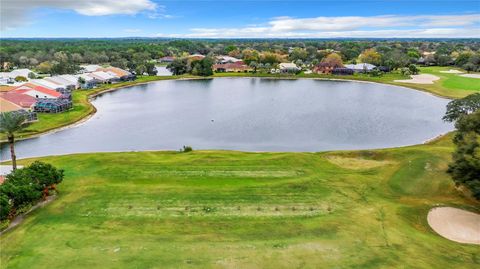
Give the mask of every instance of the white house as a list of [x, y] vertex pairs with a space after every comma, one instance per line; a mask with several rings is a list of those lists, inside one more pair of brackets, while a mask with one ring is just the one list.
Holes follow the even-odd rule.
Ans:
[[299, 71], [300, 69], [296, 64], [292, 63], [281, 63], [280, 62], [279, 67], [280, 72], [285, 73], [294, 73]]
[[223, 56], [218, 56], [216, 57], [217, 61], [217, 63], [222, 64], [229, 63], [233, 63], [242, 61], [243, 60], [234, 57], [228, 56], [221, 55]]
[[103, 67], [100, 67], [102, 66], [92, 64], [90, 65], [82, 65], [81, 68], [82, 68], [84, 72], [94, 72]]
[[80, 84], [80, 87], [84, 89], [89, 89], [95, 87], [96, 84], [100, 82], [99, 80], [92, 76], [87, 73], [83, 73], [85, 74], [80, 74], [75, 76], [77, 79], [82, 78], [85, 82], [82, 84]]
[[43, 79], [32, 79], [31, 82], [38, 85], [54, 90], [59, 91], [65, 90], [66, 89], [65, 86], [60, 85], [56, 83]]
[[58, 76], [60, 77], [72, 85], [74, 85], [75, 89], [79, 88], [79, 84], [78, 79], [76, 76], [68, 74], [64, 74], [66, 75], [62, 75]]
[[360, 63], [356, 64], [349, 64], [345, 65], [345, 68], [352, 69], [356, 72], [366, 72], [370, 71], [375, 68], [376, 68], [376, 66], [368, 63]]
[[59, 76], [55, 76], [51, 77], [45, 77], [44, 80], [46, 80], [50, 82], [52, 82], [59, 85], [63, 88], [68, 89], [74, 89], [76, 85], [75, 83], [72, 83]]
[[32, 74], [35, 76], [37, 76], [38, 75], [29, 69], [16, 69], [12, 71], [11, 70], [10, 74], [12, 78], [14, 78], [18, 76], [22, 76], [26, 78], [29, 78], [29, 75]]
[[92, 72], [88, 74], [93, 77], [99, 81], [99, 82], [104, 83], [113, 81], [117, 79], [118, 78], [106, 72], [102, 71], [95, 71], [97, 72]]

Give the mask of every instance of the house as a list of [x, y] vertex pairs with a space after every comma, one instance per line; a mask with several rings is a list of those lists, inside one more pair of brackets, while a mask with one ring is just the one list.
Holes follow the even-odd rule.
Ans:
[[78, 89], [80, 86], [78, 80], [78, 78], [76, 76], [68, 74], [58, 76], [60, 77], [69, 83], [69, 85], [74, 85], [75, 88], [73, 89]]
[[21, 110], [22, 108], [22, 107], [14, 103], [9, 101], [0, 96], [0, 111], [1, 113], [14, 111]]
[[99, 65], [92, 64], [90, 65], [82, 65], [81, 68], [83, 73], [95, 72], [96, 71], [101, 68], [103, 68]]
[[61, 91], [66, 90], [65, 86], [59, 84], [43, 79], [34, 79], [30, 81], [33, 84], [47, 88], [57, 91]]
[[213, 65], [212, 68], [215, 72], [252, 72], [253, 70], [253, 68], [247, 65], [242, 61], [232, 63], [216, 64]]
[[65, 79], [60, 76], [54, 76], [52, 77], [46, 77], [43, 79], [53, 83], [54, 83], [65, 89], [72, 90], [76, 88], [76, 83], [73, 83], [68, 80]]
[[102, 71], [108, 73], [113, 76], [117, 77], [119, 80], [124, 81], [130, 80], [134, 78], [133, 74], [127, 71], [120, 68], [114, 67], [109, 67], [105, 68], [101, 68], [96, 71]]
[[171, 56], [167, 56], [160, 58], [158, 61], [158, 62], [163, 63], [170, 63], [174, 61], [175, 59], [175, 57]]
[[347, 68], [349, 68], [354, 70], [354, 72], [365, 72], [365, 73], [370, 71], [377, 67], [376, 66], [368, 63], [359, 63], [357, 64], [348, 64], [344, 66]]
[[30, 110], [34, 105], [37, 101], [36, 98], [18, 91], [12, 91], [10, 92], [4, 92], [0, 93], [0, 98], [2, 98], [24, 109]]
[[216, 62], [219, 64], [234, 63], [238, 62], [242, 62], [242, 60], [234, 57], [229, 56], [225, 56], [221, 55], [223, 56], [217, 56], [216, 58]]
[[199, 60], [197, 61], [204, 59], [205, 57], [204, 55], [200, 54], [192, 54], [194, 55], [189, 55], [187, 58], [191, 61], [195, 61]]
[[103, 71], [95, 71], [97, 72], [92, 72], [88, 74], [97, 80], [101, 83], [111, 83], [111, 82], [116, 80], [119, 79], [118, 77], [114, 76], [113, 75]]
[[38, 120], [37, 115], [36, 113], [32, 111], [28, 111], [24, 109], [20, 106], [0, 96], [0, 112], [2, 113], [6, 112], [19, 113], [23, 114], [25, 116], [26, 122], [31, 122], [36, 121]]
[[83, 80], [83, 83], [79, 83], [80, 88], [85, 89], [90, 89], [96, 86], [97, 82], [98, 84], [99, 82], [95, 77], [91, 76], [87, 73], [83, 73], [85, 74], [81, 74], [74, 76], [78, 79], [76, 80]]
[[20, 94], [25, 94], [38, 99], [43, 98], [51, 98], [56, 99], [61, 97], [63, 93], [38, 85], [36, 85], [32, 83], [27, 83], [25, 84], [17, 87], [11, 92], [22, 93]]
[[334, 70], [340, 68], [344, 68], [344, 67], [338, 64], [334, 64], [326, 62], [323, 62], [318, 64], [314, 67], [313, 72], [319, 74], [332, 74]]
[[31, 70], [29, 69], [16, 69], [10, 72], [9, 72], [11, 77], [14, 78], [21, 76], [27, 78], [27, 79], [32, 76], [36, 77], [38, 75]]
[[279, 69], [281, 73], [295, 73], [299, 71], [300, 71], [300, 69], [296, 64], [292, 63], [280, 63], [279, 65]]

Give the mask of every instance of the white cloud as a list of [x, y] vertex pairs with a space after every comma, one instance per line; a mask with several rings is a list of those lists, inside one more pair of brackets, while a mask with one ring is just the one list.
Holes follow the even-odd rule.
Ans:
[[125, 29], [122, 31], [129, 33], [139, 33], [143, 31], [141, 29], [131, 28], [133, 29], [128, 28], [130, 29]]
[[300, 37], [324, 38], [347, 37], [382, 37], [400, 38], [419, 37], [430, 38], [441, 37], [445, 38], [454, 37], [480, 37], [480, 14], [465, 14], [461, 15], [436, 15], [408, 16], [388, 15], [368, 17], [355, 16], [335, 17], [299, 18], [283, 17], [278, 17], [274, 18], [264, 25], [260, 26], [253, 26], [237, 28], [192, 28], [188, 34], [169, 36], [184, 37], [213, 38], [227, 38], [231, 37], [250, 38], [291, 38]]
[[0, 27], [3, 30], [17, 27], [29, 22], [29, 12], [34, 9], [43, 7], [73, 10], [80, 14], [88, 16], [96, 16], [120, 14], [132, 15], [141, 12], [149, 12], [153, 14], [157, 13], [160, 6], [150, 0], [77, 0], [1, 0], [0, 17], [1, 18]]

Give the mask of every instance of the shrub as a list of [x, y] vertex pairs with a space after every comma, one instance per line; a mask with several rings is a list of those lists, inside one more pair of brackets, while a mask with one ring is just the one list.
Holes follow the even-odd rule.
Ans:
[[419, 70], [415, 64], [411, 64], [408, 66], [408, 70], [409, 70], [411, 74], [415, 75], [419, 73], [420, 70]]
[[16, 78], [15, 76], [15, 81], [20, 82], [25, 82], [29, 80], [25, 77], [23, 76], [17, 76]]
[[43, 195], [44, 200], [49, 194], [49, 190], [53, 189], [56, 190], [55, 185], [63, 181], [63, 170], [56, 169], [53, 165], [37, 161], [27, 167], [15, 170], [7, 176], [5, 182], [0, 187], [0, 221], [3, 221], [9, 218], [12, 218], [21, 213], [28, 210], [31, 205], [39, 201]]
[[190, 146], [185, 146], [185, 144], [181, 150], [180, 148], [180, 152], [183, 152], [184, 153], [193, 151], [193, 148]]

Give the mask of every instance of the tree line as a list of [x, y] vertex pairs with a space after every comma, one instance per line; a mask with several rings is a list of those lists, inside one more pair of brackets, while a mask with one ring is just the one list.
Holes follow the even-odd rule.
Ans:
[[354, 63], [360, 61], [389, 67], [391, 69], [406, 67], [422, 58], [424, 64], [445, 66], [454, 65], [470, 71], [480, 71], [480, 43], [477, 39], [449, 40], [302, 40], [253, 39], [227, 40], [222, 39], [194, 40], [137, 39], [3, 39], [0, 48], [0, 67], [4, 72], [14, 68], [30, 68], [42, 73], [56, 74], [73, 73], [78, 70], [80, 64], [108, 64], [140, 73], [154, 73], [154, 61], [164, 56], [173, 56], [181, 58], [191, 54], [198, 53], [211, 57], [215, 55], [228, 55], [242, 59], [248, 64], [265, 66], [269, 67], [283, 61], [290, 61], [300, 65], [316, 65], [330, 53], [337, 53], [344, 62]]

